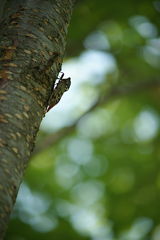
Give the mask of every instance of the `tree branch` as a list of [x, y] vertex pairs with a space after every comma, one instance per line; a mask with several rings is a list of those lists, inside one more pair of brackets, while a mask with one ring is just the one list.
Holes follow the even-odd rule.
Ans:
[[156, 79], [152, 81], [148, 81], [141, 83], [135, 83], [129, 86], [118, 86], [114, 87], [107, 93], [102, 97], [100, 95], [96, 102], [80, 117], [69, 127], [64, 128], [55, 133], [51, 134], [50, 134], [45, 137], [41, 141], [35, 148], [31, 156], [32, 157], [54, 144], [58, 141], [64, 137], [68, 134], [75, 130], [76, 125], [80, 119], [84, 117], [87, 114], [92, 111], [97, 107], [107, 103], [112, 100], [118, 98], [132, 94], [148, 89], [155, 88], [159, 86], [160, 86], [160, 80]]
[[20, 184], [21, 184], [31, 151], [37, 135], [41, 121], [45, 113], [49, 98], [51, 94], [58, 72], [60, 71], [65, 49], [67, 32], [73, 8], [74, 0], [49, 0], [33, 0], [10, 0], [5, 3], [3, 17], [0, 24], [0, 240], [2, 239], [10, 216], [11, 211], [14, 205]]

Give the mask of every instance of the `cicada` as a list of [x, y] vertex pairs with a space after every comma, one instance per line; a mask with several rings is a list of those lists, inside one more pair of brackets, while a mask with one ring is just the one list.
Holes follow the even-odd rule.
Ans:
[[59, 79], [59, 83], [58, 81], [57, 85], [53, 91], [50, 98], [48, 103], [47, 112], [57, 104], [60, 100], [65, 91], [68, 91], [70, 87], [71, 83], [71, 79], [70, 77], [68, 78], [62, 78], [64, 77], [64, 73], [63, 72], [60, 78]]

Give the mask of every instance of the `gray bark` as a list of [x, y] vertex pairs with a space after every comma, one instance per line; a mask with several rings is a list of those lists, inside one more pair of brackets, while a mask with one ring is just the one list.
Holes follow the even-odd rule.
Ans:
[[45, 114], [48, 103], [58, 72], [60, 71], [66, 42], [66, 38], [69, 24], [73, 7], [74, 0], [8, 0], [5, 5], [0, 27], [0, 239], [2, 239], [9, 220], [10, 214], [15, 202], [19, 187], [23, 177], [31, 151], [33, 148], [36, 137], [41, 121]]

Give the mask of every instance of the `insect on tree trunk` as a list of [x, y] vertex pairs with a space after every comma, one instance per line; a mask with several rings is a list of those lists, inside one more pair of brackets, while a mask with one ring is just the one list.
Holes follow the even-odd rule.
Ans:
[[42, 0], [8, 0], [5, 5], [4, 12], [0, 27], [0, 239], [2, 239], [8, 222], [11, 211], [14, 205], [18, 190], [24, 174], [31, 151], [33, 147], [38, 130], [42, 119], [46, 112], [46, 110], [58, 72], [60, 71], [66, 42], [67, 33], [72, 11], [74, 0], [52, 0], [48, 1]]

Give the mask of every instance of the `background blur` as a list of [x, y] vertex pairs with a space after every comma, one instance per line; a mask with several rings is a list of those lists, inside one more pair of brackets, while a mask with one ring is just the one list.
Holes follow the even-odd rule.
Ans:
[[78, 240], [160, 240], [160, 208], [159, 204], [160, 198], [160, 132], [160, 88], [157, 83], [160, 73], [160, 1], [142, 0], [119, 0], [115, 1], [95, 0], [77, 0], [70, 24], [66, 48], [66, 54], [62, 70], [66, 77], [71, 77], [72, 82], [70, 90], [64, 94], [59, 104], [47, 113], [42, 123], [34, 151], [28, 165], [10, 221], [5, 240], [65, 239]]

